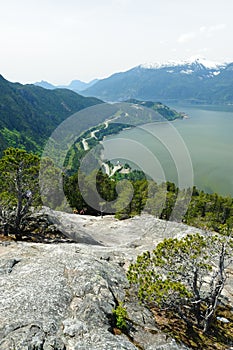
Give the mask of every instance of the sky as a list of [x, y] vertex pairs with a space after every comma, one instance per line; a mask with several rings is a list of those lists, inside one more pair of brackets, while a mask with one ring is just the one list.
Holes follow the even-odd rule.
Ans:
[[87, 82], [96, 78], [104, 78], [116, 72], [125, 71], [140, 64], [150, 62], [161, 62], [178, 59], [186, 59], [194, 56], [205, 57], [210, 60], [222, 62], [233, 62], [232, 36], [233, 32], [233, 0], [94, 0], [0, 0], [0, 72], [6, 79], [23, 83], [31, 83], [44, 80], [56, 85], [61, 84], [68, 84], [71, 80], [79, 79]]

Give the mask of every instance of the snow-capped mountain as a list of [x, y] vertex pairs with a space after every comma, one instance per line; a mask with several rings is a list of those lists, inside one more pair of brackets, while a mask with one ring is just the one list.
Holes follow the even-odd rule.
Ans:
[[227, 65], [227, 63], [223, 63], [211, 61], [204, 58], [198, 58], [192, 59], [185, 60], [181, 60], [169, 61], [161, 63], [145, 63], [138, 66], [143, 69], [149, 69], [153, 70], [162, 69], [166, 70], [166, 72], [171, 74], [174, 73], [187, 74], [189, 75], [194, 74], [198, 74], [202, 78], [204, 76], [208, 78], [218, 75]]
[[141, 68], [150, 69], [156, 69], [167, 68], [178, 67], [189, 66], [187, 67], [197, 66], [201, 69], [205, 69], [218, 70], [224, 68], [227, 64], [228, 63], [223, 63], [211, 61], [206, 59], [207, 58], [189, 58], [191, 59], [183, 60], [173, 60], [165, 62], [147, 63], [141, 64], [140, 66]]
[[140, 100], [146, 100], [166, 102], [176, 102], [180, 101], [198, 104], [233, 104], [233, 63], [226, 63], [214, 62], [201, 58], [178, 61], [171, 61], [160, 63], [148, 64], [142, 64], [127, 71], [114, 74], [108, 78], [99, 81], [93, 86], [82, 92], [85, 96], [94, 96], [102, 99], [106, 101], [122, 101], [134, 98]]

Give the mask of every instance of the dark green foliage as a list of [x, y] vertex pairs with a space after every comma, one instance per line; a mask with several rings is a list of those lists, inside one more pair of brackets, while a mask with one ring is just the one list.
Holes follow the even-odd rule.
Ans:
[[[118, 198], [120, 208], [124, 203], [128, 203], [123, 209], [118, 210], [116, 205], [112, 210], [112, 214], [116, 212], [116, 217], [120, 219], [127, 218], [140, 214], [144, 210], [148, 213], [162, 219], [169, 220], [177, 199], [177, 194], [182, 192], [174, 184], [169, 182], [160, 184], [157, 184], [151, 180], [147, 180], [142, 172], [136, 170], [128, 174], [123, 174], [117, 173], [111, 178], [98, 171], [97, 188], [100, 194], [105, 200], [112, 201]], [[183, 222], [196, 227], [213, 230], [218, 232], [222, 225], [226, 225], [228, 232], [231, 232], [233, 228], [233, 199], [229, 197], [225, 197], [215, 194], [208, 194], [200, 191], [194, 186], [192, 197], [186, 213], [183, 219]], [[77, 174], [65, 180], [65, 192], [72, 207], [80, 209], [86, 206], [85, 201], [81, 200], [82, 196], [79, 190]], [[124, 191], [119, 198], [115, 190], [116, 186], [121, 180], [128, 180], [132, 187], [133, 191], [133, 197], [129, 201], [129, 196], [131, 192]], [[87, 178], [85, 184], [86, 188], [91, 185], [94, 188], [95, 179]], [[92, 215], [97, 211], [90, 209]]]
[[230, 231], [233, 227], [233, 219], [232, 221], [233, 213], [233, 199], [230, 197], [224, 197], [217, 194], [216, 193], [212, 194], [205, 193], [194, 188], [192, 198], [187, 212], [184, 219], [184, 222], [190, 225], [202, 228], [211, 229], [218, 232], [221, 225], [225, 224]]
[[121, 131], [125, 128], [130, 126], [130, 125], [119, 123], [109, 123], [108, 128], [103, 128], [101, 129], [95, 134], [99, 141], [100, 141], [106, 136], [119, 133]]
[[[145, 101], [141, 101], [134, 99], [130, 99], [126, 102], [131, 103], [132, 103], [140, 105], [146, 108], [150, 108], [156, 112], [158, 113], [158, 117], [154, 116], [156, 118], [157, 120], [154, 120], [154, 121], [158, 121], [158, 119], [157, 119], [160, 115], [161, 116], [165, 119], [169, 121], [172, 121], [176, 119], [182, 119], [182, 115], [174, 110], [163, 104], [159, 102]], [[153, 122], [153, 121], [153, 118], [152, 120], [144, 121], [147, 122]]]
[[[144, 172], [143, 172], [139, 170], [130, 170], [130, 172], [128, 173], [124, 173], [116, 172], [112, 178], [113, 179], [117, 181], [123, 180], [124, 179], [129, 180], [134, 182], [135, 181], [142, 180], [146, 180], [146, 176], [145, 176]], [[127, 165], [126, 166], [125, 164], [124, 169], [127, 169]]]
[[[112, 213], [117, 212], [116, 216], [119, 218], [125, 218], [136, 215], [143, 209], [147, 196], [147, 181], [141, 180], [133, 181], [132, 179], [129, 183], [129, 192], [127, 192], [127, 185], [118, 197], [117, 195], [116, 186], [119, 182], [98, 171], [98, 173], [93, 173], [86, 177], [79, 174], [81, 178], [83, 177], [83, 181], [79, 179], [77, 174], [65, 179], [65, 183], [64, 187], [66, 195], [72, 208], [80, 210], [87, 206], [88, 214], [97, 214], [98, 212], [87, 204], [83, 199], [80, 189], [80, 182], [82, 182], [82, 191], [89, 194], [89, 198], [92, 198], [92, 202], [97, 208], [99, 205], [98, 199], [95, 200], [96, 188], [102, 199], [110, 202], [118, 199], [117, 204], [112, 207]], [[134, 194], [132, 200], [130, 200], [131, 186], [133, 186], [133, 192]], [[119, 211], [117, 208], [122, 208], [123, 205], [124, 209]], [[128, 201], [130, 205], [127, 205]]]
[[63, 172], [61, 176], [61, 170], [55, 166], [53, 161], [49, 158], [41, 158], [40, 161], [40, 194], [43, 205], [55, 210], [63, 209], [64, 200], [64, 196], [63, 185], [65, 174], [64, 176]]
[[[105, 200], [109, 202], [114, 201], [117, 197], [116, 188], [115, 190], [116, 183], [109, 178], [106, 174], [104, 174], [100, 171], [91, 173], [90, 175], [85, 177], [84, 174], [79, 173], [71, 176], [64, 179], [64, 190], [69, 202], [70, 206], [78, 210], [79, 211], [85, 208], [87, 214], [96, 215], [102, 213], [97, 208], [101, 206], [96, 195], [96, 190], [101, 197]], [[90, 198], [92, 199], [92, 206], [88, 205], [83, 198], [82, 193], [84, 193]], [[80, 184], [82, 188], [82, 192], [80, 190]]]

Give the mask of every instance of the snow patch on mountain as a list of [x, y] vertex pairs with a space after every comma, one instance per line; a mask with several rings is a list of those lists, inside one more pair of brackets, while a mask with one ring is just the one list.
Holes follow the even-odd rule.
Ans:
[[181, 70], [180, 73], [185, 74], [192, 74], [193, 72], [193, 70], [189, 69], [185, 70]]

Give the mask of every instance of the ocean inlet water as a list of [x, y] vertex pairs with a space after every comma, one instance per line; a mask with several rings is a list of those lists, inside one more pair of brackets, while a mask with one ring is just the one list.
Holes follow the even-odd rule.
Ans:
[[[186, 150], [190, 156], [193, 170], [193, 184], [206, 192], [233, 196], [233, 107], [197, 106], [199, 107], [182, 106], [178, 106], [171, 106], [178, 111], [184, 112], [188, 115], [188, 119], [176, 120], [171, 123], [177, 132], [171, 132], [171, 126], [167, 123], [155, 123], [122, 131], [118, 134], [107, 137], [107, 140], [120, 140], [116, 145], [119, 155], [118, 160], [124, 161], [137, 168], [146, 169], [148, 174], [155, 172], [152, 158], [148, 155], [152, 153], [159, 169], [158, 174], [158, 183], [162, 180], [170, 181], [179, 184], [179, 173], [182, 172], [183, 179], [190, 176], [190, 166], [185, 167], [186, 158], [181, 168], [178, 164], [182, 164], [182, 158], [177, 163], [172, 148], [175, 152], [177, 145], [177, 133], [182, 141]], [[139, 152], [137, 155], [138, 163], [128, 157], [120, 157], [121, 151], [121, 144], [125, 149], [123, 139], [135, 141], [146, 149], [147, 155]]]

